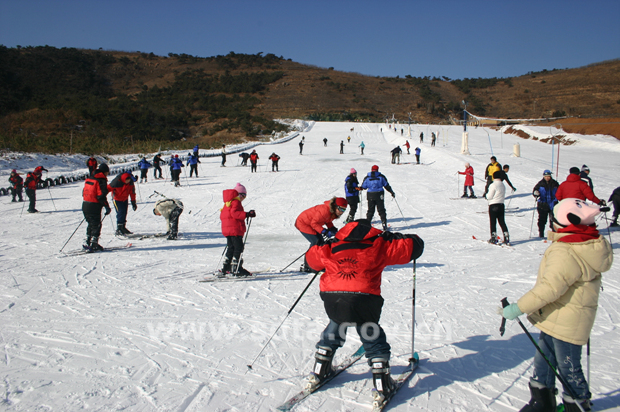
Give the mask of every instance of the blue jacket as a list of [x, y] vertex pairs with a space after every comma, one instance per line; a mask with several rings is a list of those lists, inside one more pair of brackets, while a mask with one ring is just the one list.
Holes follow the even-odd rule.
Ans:
[[141, 169], [147, 169], [151, 167], [152, 167], [151, 163], [147, 162], [149, 161], [145, 159], [147, 158], [143, 158], [138, 164], [138, 165], [140, 168]]
[[558, 201], [555, 196], [558, 188], [559, 184], [555, 179], [550, 179], [548, 183], [543, 177], [537, 184], [532, 191], [537, 191], [540, 193], [540, 197], [538, 199], [538, 203], [544, 203], [548, 204], [550, 209], [552, 209]]
[[420, 155], [421, 151], [421, 150], [420, 148], [416, 148], [415, 151], [415, 155]]
[[200, 162], [199, 161], [197, 156], [192, 156], [194, 155], [190, 156], [187, 162], [187, 165], [195, 165]]
[[349, 175], [345, 180], [344, 191], [345, 189], [345, 197], [352, 197], [354, 196], [359, 197], [359, 191], [355, 189], [360, 186], [358, 181], [356, 177], [352, 175]]
[[181, 170], [182, 166], [183, 168], [183, 163], [181, 159], [177, 158], [175, 158], [171, 160], [171, 169], [174, 170]]
[[384, 187], [388, 192], [393, 193], [393, 191], [384, 175], [378, 172], [369, 172], [365, 178], [361, 186], [363, 189], [367, 189], [369, 193], [378, 192], [383, 192]]
[[198, 151], [199, 153], [199, 145], [197, 145], [193, 148], [193, 152], [197, 153]]

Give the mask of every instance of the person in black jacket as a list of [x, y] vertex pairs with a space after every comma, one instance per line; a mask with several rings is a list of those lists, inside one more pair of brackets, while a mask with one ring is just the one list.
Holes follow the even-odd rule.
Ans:
[[[163, 179], [162, 174], [162, 170], [160, 164], [162, 162], [161, 155], [159, 153], [154, 156], [153, 160], [154, 172], [154, 179]], [[159, 178], [158, 176], [159, 173]]]
[[588, 166], [587, 165], [583, 165], [581, 169], [580, 176], [581, 180], [585, 181], [590, 187], [593, 191], [593, 185], [592, 180], [589, 176], [590, 170]]
[[362, 189], [359, 187], [359, 183], [357, 177], [357, 172], [353, 167], [350, 171], [350, 173], [345, 180], [345, 191], [346, 199], [350, 209], [349, 214], [345, 221], [346, 224], [355, 220], [355, 215], [360, 201], [359, 198], [359, 193]]
[[609, 199], [609, 202], [613, 202], [614, 210], [612, 217], [613, 215], [613, 220], [611, 224], [609, 225], [612, 227], [617, 227], [619, 226], [617, 222], [618, 218], [620, 214], [620, 187], [617, 187], [612, 193]]
[[543, 179], [540, 180], [533, 189], [533, 195], [537, 200], [538, 221], [539, 237], [544, 238], [544, 230], [548, 219], [552, 230], [553, 218], [553, 209], [555, 205], [558, 202], [555, 195], [559, 186], [558, 182], [552, 178], [552, 172], [549, 170], [544, 170], [543, 175]]

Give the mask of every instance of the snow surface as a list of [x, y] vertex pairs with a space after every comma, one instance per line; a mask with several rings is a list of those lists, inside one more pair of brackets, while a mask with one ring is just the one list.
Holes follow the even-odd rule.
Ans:
[[[151, 181], [138, 185], [138, 212], [129, 211], [127, 228], [139, 234], [164, 231], [164, 219], [153, 215], [154, 190], [182, 200], [186, 208], [180, 219], [181, 240], [150, 239], [134, 240], [131, 249], [68, 257], [58, 252], [81, 221], [81, 181], [38, 191], [37, 214], [21, 213], [23, 204], [0, 197], [2, 283], [0, 287], [0, 333], [5, 353], [0, 362], [1, 410], [12, 411], [265, 411], [274, 409], [300, 388], [313, 363], [314, 346], [327, 321], [315, 281], [288, 317], [287, 313], [312, 276], [293, 272], [288, 277], [237, 282], [197, 283], [203, 275], [216, 269], [225, 245], [218, 222], [222, 191], [240, 182], [249, 190], [243, 207], [256, 210], [247, 241], [244, 264], [250, 271], [280, 270], [305, 251], [308, 244], [293, 225], [299, 212], [342, 193], [344, 180], [352, 166], [358, 170], [360, 179], [377, 163], [396, 192], [396, 200], [385, 200], [391, 230], [421, 235], [427, 246], [417, 265], [415, 349], [422, 360], [417, 373], [392, 401], [390, 411], [518, 411], [529, 398], [527, 386], [535, 350], [517, 323], [508, 321], [505, 337], [498, 336], [500, 318], [495, 312], [503, 296], [513, 302], [534, 285], [537, 267], [548, 244], [529, 235], [536, 234], [532, 189], [546, 168], [555, 170], [557, 147], [488, 129], [469, 128], [470, 156], [460, 155], [462, 128], [430, 125], [412, 125], [411, 150], [420, 145], [418, 135], [423, 130], [422, 166], [414, 165], [414, 155], [403, 154], [403, 165], [390, 165], [390, 150], [407, 139], [407, 126], [399, 125], [397, 134], [384, 124], [302, 123], [301, 135], [283, 144], [255, 147], [261, 158], [259, 173], [250, 173], [249, 167], [235, 167], [239, 156], [230, 154], [226, 168], [221, 168], [219, 157], [203, 158], [199, 178], [182, 178], [183, 188], [174, 188], [169, 181]], [[605, 276], [592, 338], [590, 364], [594, 410], [620, 410], [619, 308], [620, 288], [618, 262]], [[506, 215], [514, 249], [500, 248], [471, 238], [489, 238], [486, 200], [449, 200], [461, 196], [463, 179], [455, 174], [469, 161], [476, 171], [476, 194], [482, 195], [484, 168], [493, 152], [501, 164], [510, 163], [510, 179], [519, 190], [507, 199], [507, 206], [519, 209]], [[383, 280], [384, 309], [381, 321], [393, 349], [393, 374], [403, 370], [411, 353], [412, 265], [387, 267]], [[608, 136], [567, 135], [578, 143], [560, 148], [559, 181], [564, 181], [570, 166], [590, 165], [596, 195], [606, 200], [618, 183], [620, 142]], [[372, 382], [366, 362], [359, 362], [325, 388], [300, 404], [295, 411], [370, 411]], [[8, 154], [0, 160], [3, 182], [13, 166], [24, 172], [39, 164], [50, 169], [50, 176], [84, 169], [85, 156], [55, 156]], [[114, 237], [113, 219], [105, 218], [101, 240], [103, 246], [119, 246], [128, 242]], [[360, 341], [351, 329], [346, 346], [336, 354], [337, 359], [357, 349]], [[273, 150], [281, 156], [280, 172], [273, 174], [266, 160]], [[85, 231], [83, 224], [64, 250], [79, 250]], [[254, 364], [252, 372], [247, 367], [286, 317], [281, 329]], [[527, 132], [548, 138], [549, 128], [528, 128]], [[431, 131], [439, 132], [436, 147], [429, 147]], [[300, 136], [305, 136], [304, 155], [298, 155]], [[607, 221], [600, 219], [598, 228], [607, 236]], [[618, 232], [611, 232], [614, 249], [619, 247]], [[521, 157], [512, 156], [514, 143], [520, 145]], [[340, 156], [339, 142], [352, 137]], [[361, 157], [358, 146], [363, 139], [367, 148]]]

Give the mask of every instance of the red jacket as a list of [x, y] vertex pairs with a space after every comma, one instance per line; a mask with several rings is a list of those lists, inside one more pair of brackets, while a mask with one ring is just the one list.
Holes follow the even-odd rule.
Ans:
[[104, 173], [100, 172], [91, 177], [85, 180], [85, 185], [83, 189], [83, 198], [84, 202], [99, 203], [105, 206], [109, 206], [107, 199], [108, 189], [107, 183], [107, 179]]
[[328, 229], [334, 227], [332, 221], [338, 217], [334, 212], [330, 210], [330, 199], [321, 204], [306, 210], [301, 213], [296, 220], [295, 227], [300, 231], [307, 234], [320, 234], [324, 228], [323, 227], [324, 224]]
[[86, 163], [88, 168], [89, 167], [96, 168], [97, 166], [97, 161], [96, 159], [91, 157], [91, 158], [88, 159]]
[[124, 183], [132, 175], [128, 173], [123, 173], [118, 180], [115, 178], [108, 187], [108, 189], [112, 194], [114, 200], [119, 201], [127, 201], [130, 196], [132, 201], [135, 201], [136, 199], [135, 187], [133, 183], [133, 179], [129, 184]]
[[421, 255], [423, 248], [423, 242], [415, 235], [404, 235], [399, 233], [383, 232], [368, 225], [363, 225], [356, 221], [348, 224], [335, 234], [336, 241], [329, 241], [325, 244], [320, 246], [312, 246], [305, 255], [309, 266], [314, 270], [318, 271], [325, 270], [320, 282], [320, 292], [348, 292], [381, 295], [382, 270], [389, 265], [405, 264]]
[[251, 163], [256, 163], [259, 158], [258, 154], [255, 152], [254, 152], [250, 155], [250, 159]]
[[35, 190], [37, 189], [37, 184], [42, 181], [41, 180], [41, 173], [29, 172], [27, 175], [24, 185], [26, 189], [30, 189]]
[[558, 201], [560, 201], [566, 198], [575, 198], [583, 200], [587, 199], [597, 204], [601, 202], [594, 194], [591, 188], [585, 181], [581, 180], [580, 176], [576, 174], [569, 174], [565, 182], [564, 182], [559, 186], [555, 195]]
[[15, 173], [10, 175], [9, 180], [12, 185], [14, 189], [16, 189], [23, 186], [23, 180], [21, 176], [17, 173]]
[[239, 198], [239, 193], [233, 189], [223, 190], [223, 199], [225, 204], [221, 211], [220, 215], [222, 232], [223, 236], [242, 236], [245, 234], [246, 230], [245, 222], [246, 214]]
[[465, 172], [457, 172], [461, 175], [466, 175], [464, 186], [473, 186], [474, 184], [474, 180], [473, 176], [474, 174], [474, 170], [472, 166], [468, 166], [470, 167], [466, 168]]

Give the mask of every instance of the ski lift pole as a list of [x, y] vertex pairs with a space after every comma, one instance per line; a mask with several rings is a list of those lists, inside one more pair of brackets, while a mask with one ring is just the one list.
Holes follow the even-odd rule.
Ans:
[[256, 356], [251, 363], [247, 365], [249, 371], [252, 369], [254, 364], [266, 348], [276, 334], [280, 329], [288, 317], [311, 285], [318, 275], [324, 273], [324, 271], [320, 271], [315, 273], [315, 274], [310, 281], [306, 286], [297, 299], [288, 311], [286, 315], [278, 327], [265, 344], [261, 350]]
[[412, 301], [412, 346], [411, 348], [412, 352], [412, 356], [409, 360], [412, 370], [415, 366], [415, 364], [419, 362], [419, 358], [415, 351], [415, 318], [416, 296], [416, 276], [417, 278], [416, 269], [416, 259], [413, 262], [413, 278]]

